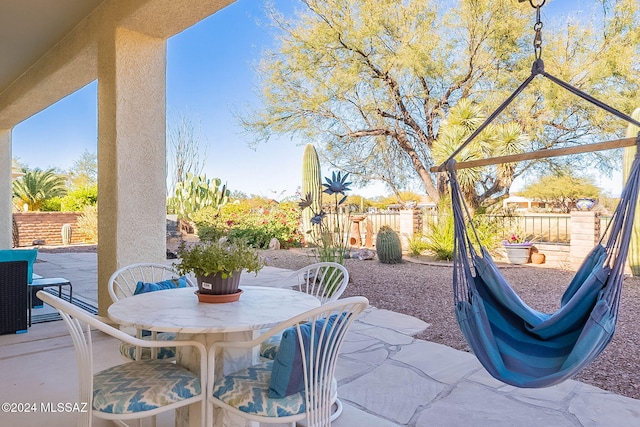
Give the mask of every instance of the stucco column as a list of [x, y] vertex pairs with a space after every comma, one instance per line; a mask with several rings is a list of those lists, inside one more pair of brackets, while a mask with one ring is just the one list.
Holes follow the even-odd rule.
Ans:
[[123, 28], [116, 28], [102, 35], [99, 46], [98, 73], [98, 182], [99, 189], [98, 210], [99, 245], [98, 250], [98, 294], [99, 314], [106, 315], [106, 309], [111, 303], [107, 288], [109, 276], [117, 269], [128, 264], [138, 262], [166, 262], [166, 177], [165, 173], [166, 163], [166, 44], [165, 40], [149, 36]]
[[12, 164], [11, 129], [0, 129], [0, 249], [10, 249], [12, 242], [12, 224], [11, 220], [12, 214]]

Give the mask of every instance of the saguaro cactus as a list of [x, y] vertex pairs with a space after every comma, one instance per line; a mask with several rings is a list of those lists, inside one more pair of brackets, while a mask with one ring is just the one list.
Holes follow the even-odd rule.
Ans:
[[71, 224], [66, 223], [68, 224], [63, 224], [62, 229], [61, 227], [62, 244], [66, 246], [71, 244], [72, 234], [72, 228]]
[[311, 197], [312, 203], [308, 209], [304, 209], [302, 213], [303, 229], [305, 237], [312, 227], [311, 220], [314, 213], [320, 213], [321, 203], [321, 196], [322, 188], [320, 164], [317, 152], [312, 144], [307, 144], [304, 151], [302, 166], [302, 197], [306, 197], [308, 193]]
[[376, 240], [376, 250], [378, 258], [381, 263], [393, 264], [402, 262], [402, 251], [400, 239], [396, 232], [388, 226], [382, 226], [378, 232]]
[[[628, 256], [628, 261], [634, 277], [640, 276], [640, 206], [637, 205], [634, 219]], [[631, 166], [637, 150], [635, 146], [630, 147], [625, 147], [623, 154], [623, 182], [626, 183], [630, 172]], [[636, 126], [631, 124], [627, 127], [626, 136], [629, 137], [636, 137], [640, 129]], [[637, 108], [633, 113], [631, 117], [636, 120], [640, 120], [640, 108]]]

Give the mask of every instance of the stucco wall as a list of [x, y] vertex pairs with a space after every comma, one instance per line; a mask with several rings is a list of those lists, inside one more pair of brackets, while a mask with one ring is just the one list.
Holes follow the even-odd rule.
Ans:
[[72, 244], [83, 243], [86, 236], [78, 231], [77, 218], [82, 214], [78, 212], [26, 212], [22, 213], [14, 213], [13, 216], [18, 226], [19, 234], [19, 246], [32, 246], [33, 240], [45, 240], [45, 245], [62, 245], [61, 228], [63, 224], [68, 223], [72, 225]]

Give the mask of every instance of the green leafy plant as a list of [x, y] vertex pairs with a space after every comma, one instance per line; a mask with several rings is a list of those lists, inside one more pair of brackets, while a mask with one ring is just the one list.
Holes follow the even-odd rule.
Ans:
[[82, 211], [85, 206], [90, 205], [95, 205], [97, 202], [98, 193], [97, 184], [92, 184], [94, 185], [83, 186], [68, 192], [61, 200], [61, 211]]
[[226, 205], [218, 211], [212, 208], [205, 208], [195, 213], [192, 218], [198, 229], [198, 234], [201, 240], [217, 240], [221, 237], [225, 236], [232, 241], [237, 239], [244, 240], [250, 245], [256, 248], [267, 248], [271, 238], [277, 238], [282, 249], [301, 246], [302, 236], [299, 231], [301, 218], [300, 211], [294, 202], [277, 202], [270, 200], [255, 199], [257, 200], [240, 200]]
[[[335, 220], [331, 225], [327, 220], [327, 213], [322, 207], [318, 212], [314, 208], [314, 201], [311, 194], [307, 193], [304, 198], [298, 204], [301, 210], [310, 209], [312, 213], [311, 220], [312, 227], [308, 234], [310, 238], [310, 243], [315, 244], [316, 257], [320, 262], [330, 261], [344, 264], [344, 257], [349, 248], [348, 241], [349, 221], [343, 219], [341, 215], [335, 215]], [[342, 176], [341, 172], [333, 172], [331, 178], [325, 177], [326, 183], [321, 184], [326, 188], [322, 191], [333, 198], [332, 210], [337, 214], [341, 206], [347, 198], [346, 192], [350, 190], [349, 185], [352, 183], [346, 181], [349, 175], [349, 172]]]
[[38, 168], [31, 170], [23, 168], [22, 171], [24, 175], [13, 182], [13, 196], [21, 201], [20, 206], [25, 203], [30, 211], [39, 211], [46, 200], [56, 197], [60, 197], [65, 195], [67, 191], [66, 186], [66, 178], [56, 173], [54, 169], [49, 169], [44, 171]]
[[[438, 260], [452, 260], [454, 255], [454, 221], [449, 202], [442, 200], [439, 206], [438, 213], [436, 220], [428, 225], [427, 237], [427, 250], [433, 253]], [[482, 215], [478, 215], [473, 220], [473, 224], [482, 246], [491, 251], [495, 250], [499, 246], [500, 238], [500, 234], [495, 222], [487, 219]], [[473, 231], [469, 230], [472, 242], [478, 251]], [[467, 227], [471, 227], [468, 223]]]
[[407, 235], [406, 236], [408, 243], [409, 255], [414, 256], [418, 256], [428, 249], [428, 242], [425, 237], [422, 233], [415, 233], [413, 236]]
[[175, 271], [182, 275], [192, 272], [197, 276], [206, 276], [219, 274], [224, 278], [231, 276], [234, 272], [244, 270], [256, 273], [264, 267], [264, 261], [259, 255], [256, 250], [243, 241], [228, 242], [223, 239], [219, 241], [199, 243], [194, 245], [187, 245], [183, 242], [176, 253], [181, 260], [178, 264], [173, 264]]

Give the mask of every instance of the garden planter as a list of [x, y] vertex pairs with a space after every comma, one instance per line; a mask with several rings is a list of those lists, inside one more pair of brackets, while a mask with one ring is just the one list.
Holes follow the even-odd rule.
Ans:
[[530, 257], [530, 253], [532, 245], [531, 243], [523, 243], [521, 244], [509, 244], [503, 245], [506, 251], [507, 256], [509, 263], [514, 264], [525, 264], [529, 262]]
[[536, 252], [535, 253], [531, 253], [531, 262], [534, 264], [541, 264], [545, 263], [546, 259], [546, 258], [545, 254], [544, 254]]
[[230, 276], [224, 279], [221, 274], [217, 274], [206, 276], [198, 276], [197, 279], [199, 291], [197, 293], [198, 297], [201, 302], [229, 302], [237, 300], [242, 292], [238, 287], [242, 270], [236, 271]]

